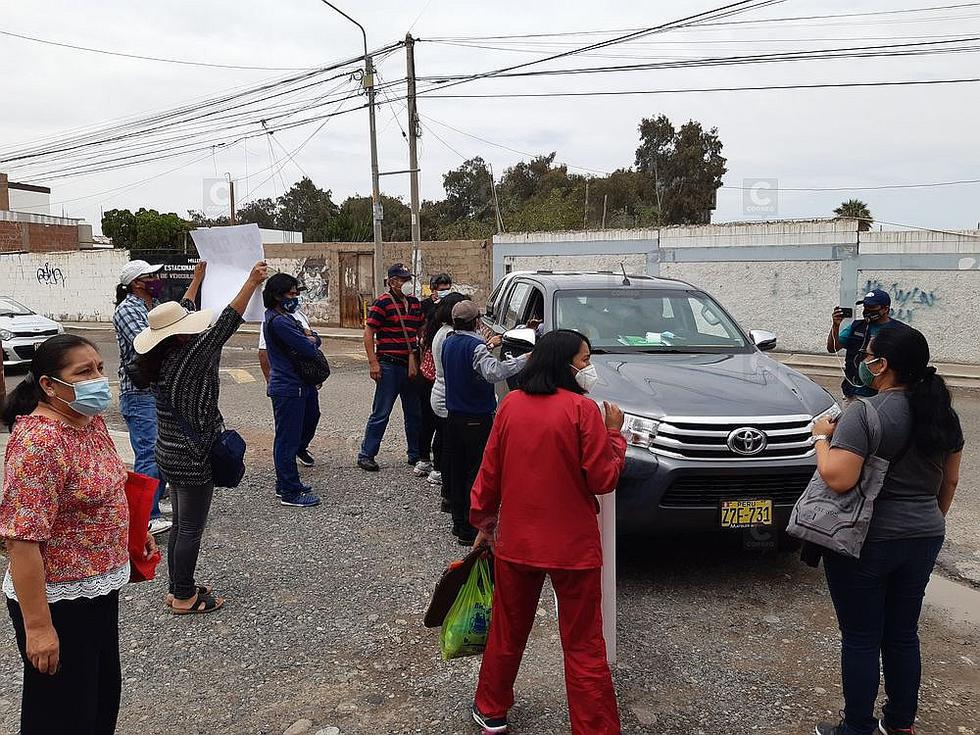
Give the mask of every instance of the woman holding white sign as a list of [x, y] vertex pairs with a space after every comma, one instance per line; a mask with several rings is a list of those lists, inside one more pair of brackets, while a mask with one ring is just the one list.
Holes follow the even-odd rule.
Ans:
[[265, 262], [258, 262], [253, 268], [238, 294], [211, 325], [213, 315], [210, 310], [192, 311], [175, 302], [162, 303], [148, 313], [149, 327], [137, 336], [133, 345], [140, 357], [137, 362], [141, 383], [155, 386], [159, 427], [156, 455], [158, 466], [171, 488], [174, 518], [168, 544], [169, 595], [166, 602], [175, 614], [206, 613], [219, 609], [225, 602], [208, 587], [196, 584], [194, 575], [215, 485], [212, 450], [225, 426], [218, 404], [220, 382], [218, 370], [223, 346], [239, 328], [250, 299], [266, 279], [268, 270]]

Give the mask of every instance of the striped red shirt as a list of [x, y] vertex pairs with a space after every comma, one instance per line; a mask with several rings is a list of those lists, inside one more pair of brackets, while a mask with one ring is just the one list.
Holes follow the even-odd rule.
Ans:
[[420, 302], [415, 296], [405, 296], [401, 302], [397, 302], [390, 292], [386, 292], [377, 298], [370, 307], [366, 323], [376, 333], [376, 350], [379, 355], [407, 358], [410, 349], [415, 350], [417, 343], [417, 334], [423, 323], [423, 316]]

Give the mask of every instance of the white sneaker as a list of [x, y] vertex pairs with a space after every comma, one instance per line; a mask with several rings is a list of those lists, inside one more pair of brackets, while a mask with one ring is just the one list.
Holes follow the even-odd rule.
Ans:
[[155, 535], [165, 532], [171, 529], [172, 525], [173, 525], [171, 521], [163, 518], [157, 518], [150, 521], [148, 529], [150, 534]]
[[442, 473], [438, 471], [432, 470], [429, 474], [426, 481], [432, 485], [442, 485]]
[[418, 477], [426, 477], [432, 470], [432, 463], [421, 460], [416, 463], [413, 472]]

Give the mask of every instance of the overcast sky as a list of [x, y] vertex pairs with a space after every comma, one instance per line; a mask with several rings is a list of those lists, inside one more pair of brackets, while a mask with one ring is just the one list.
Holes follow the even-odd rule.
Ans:
[[[980, 178], [980, 84], [880, 88], [730, 92], [531, 99], [421, 99], [420, 110], [426, 128], [420, 144], [423, 198], [442, 198], [442, 174], [470, 156], [484, 156], [498, 174], [523, 156], [443, 127], [440, 122], [518, 152], [558, 154], [558, 161], [598, 172], [633, 165], [639, 119], [665, 112], [677, 125], [691, 118], [718, 129], [729, 165], [713, 221], [759, 219], [744, 210], [742, 186], [746, 179], [773, 178], [784, 188], [868, 187]], [[128, 2], [103, 0], [93, 3], [0, 0], [0, 30], [69, 43], [137, 54], [230, 64], [272, 67], [316, 67], [361, 53], [358, 29], [317, 0]], [[285, 72], [197, 68], [95, 54], [0, 36], [0, 54], [5, 68], [0, 125], [0, 148], [149, 111], [164, 110], [223, 91], [280, 76]], [[317, 125], [278, 133], [274, 148], [262, 136], [193, 163], [194, 155], [75, 178], [33, 182], [52, 186], [52, 214], [81, 217], [98, 226], [102, 209], [147, 207], [181, 213], [202, 207], [202, 180], [229, 172], [239, 183], [239, 195], [276, 196], [306, 172], [338, 202], [350, 194], [371, 192], [366, 113], [359, 111], [333, 119], [270, 181], [267, 169], [305, 141]], [[493, 3], [443, 0], [374, 0], [368, 3], [337, 1], [366, 27], [371, 48], [402, 38], [410, 28], [419, 39], [646, 27], [721, 5], [721, 0], [642, 2], [635, 0], [497, 0]], [[743, 25], [673, 32], [537, 68], [558, 68], [802, 49], [901, 43], [953, 35], [980, 35], [980, 5], [932, 12]], [[454, 87], [460, 94], [598, 90], [641, 90], [977, 77], [978, 53], [906, 58], [818, 61], [540, 78], [486, 80]], [[863, 198], [879, 220], [940, 228], [974, 228], [980, 220], [980, 184], [925, 188], [779, 193], [778, 217], [827, 217], [844, 198]], [[539, 57], [617, 33], [586, 38], [547, 39], [571, 45], [545, 48], [538, 40], [514, 50], [478, 49], [425, 41], [416, 46], [419, 76], [479, 72]], [[738, 20], [869, 12], [952, 4], [955, 0], [787, 0]], [[377, 111], [381, 170], [407, 169], [404, 108], [384, 103]], [[403, 51], [382, 62], [381, 77], [392, 81], [405, 75]], [[407, 176], [383, 178], [383, 191], [408, 198]], [[6, 166], [13, 180], [23, 180], [16, 167]]]

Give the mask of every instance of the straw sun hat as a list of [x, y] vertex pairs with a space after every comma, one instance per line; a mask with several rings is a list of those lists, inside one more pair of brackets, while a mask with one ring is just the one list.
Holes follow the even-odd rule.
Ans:
[[177, 302], [171, 301], [159, 305], [151, 310], [148, 315], [149, 327], [138, 334], [134, 340], [134, 349], [139, 354], [145, 354], [170, 336], [199, 334], [209, 328], [213, 315], [213, 311], [209, 309], [194, 312], [190, 312]]

